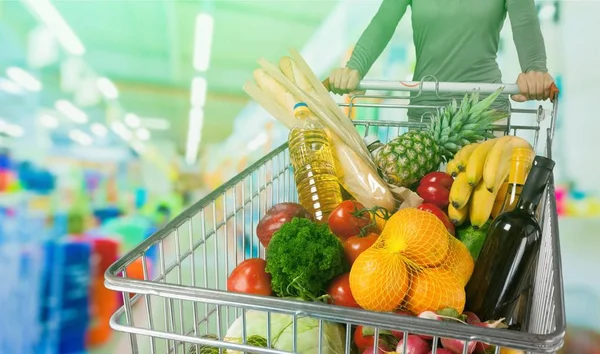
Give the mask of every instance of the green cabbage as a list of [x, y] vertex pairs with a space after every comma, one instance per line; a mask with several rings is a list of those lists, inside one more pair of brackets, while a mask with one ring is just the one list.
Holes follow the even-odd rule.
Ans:
[[[276, 313], [271, 313], [270, 319], [271, 343], [272, 348], [284, 351], [293, 352], [293, 319], [292, 315]], [[319, 320], [308, 317], [298, 317], [296, 322], [297, 342], [297, 353], [306, 354], [319, 353]], [[323, 321], [322, 354], [339, 354], [344, 353], [345, 345], [345, 331], [343, 326], [339, 324]], [[246, 338], [253, 336], [259, 336], [267, 338], [267, 326], [268, 316], [266, 312], [250, 310], [246, 312]], [[229, 328], [225, 337], [225, 341], [232, 343], [242, 344], [243, 318], [240, 316]], [[227, 349], [227, 354], [241, 354], [241, 352]]]

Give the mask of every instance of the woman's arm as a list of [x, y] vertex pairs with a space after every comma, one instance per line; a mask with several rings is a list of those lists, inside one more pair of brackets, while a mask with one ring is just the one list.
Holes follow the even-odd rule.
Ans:
[[506, 0], [506, 5], [512, 28], [514, 42], [517, 50], [522, 72], [536, 71], [547, 72], [545, 44], [541, 31], [534, 0]]
[[521, 92], [521, 95], [514, 95], [513, 99], [518, 102], [534, 99], [535, 100], [544, 100], [548, 98], [550, 94], [550, 87], [554, 81], [548, 72], [545, 46], [535, 5], [534, 0], [506, 0], [506, 5], [511, 24], [515, 44], [517, 51], [522, 72], [517, 79], [517, 83]]
[[364, 32], [361, 36], [354, 49], [351, 57], [347, 64], [348, 68], [359, 71], [361, 77], [364, 77], [374, 63], [381, 54], [389, 42], [393, 35], [398, 24], [405, 13], [411, 0], [383, 0], [378, 11]]

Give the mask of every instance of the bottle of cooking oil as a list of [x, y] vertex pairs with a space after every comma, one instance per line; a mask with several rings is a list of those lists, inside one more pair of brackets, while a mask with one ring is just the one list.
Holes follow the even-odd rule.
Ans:
[[294, 113], [298, 123], [291, 130], [288, 138], [291, 162], [294, 169], [295, 180], [300, 204], [314, 215], [315, 221], [326, 222], [329, 215], [342, 201], [341, 191], [336, 172], [332, 149], [326, 131], [320, 123], [311, 117], [311, 113], [306, 103], [300, 102], [294, 106]]

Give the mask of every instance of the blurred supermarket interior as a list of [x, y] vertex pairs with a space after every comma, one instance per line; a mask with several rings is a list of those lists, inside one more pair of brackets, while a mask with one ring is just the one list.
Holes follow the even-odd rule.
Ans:
[[[51, 278], [66, 261], [81, 263], [83, 251], [75, 243], [66, 248], [65, 262], [52, 262], [19, 250], [29, 245], [69, 237], [95, 238], [113, 261], [193, 203], [287, 140], [287, 130], [248, 97], [242, 89], [261, 57], [273, 62], [296, 47], [317, 75], [324, 79], [331, 69], [343, 65], [352, 47], [379, 6], [380, 1], [310, 0], [250, 1], [178, 1], [172, 0], [136, 1], [0, 0], [0, 256], [1, 302], [8, 305], [0, 316], [0, 353], [21, 353], [14, 348], [34, 338], [45, 338], [45, 353], [128, 353], [128, 336], [110, 330], [102, 314], [78, 316], [55, 323], [51, 314], [68, 310], [47, 299], [61, 293], [61, 289], [50, 289], [42, 279]], [[600, 1], [549, 1], [536, 1], [551, 72], [562, 94], [554, 146], [556, 165], [555, 169], [568, 323], [566, 353], [596, 353], [600, 345], [600, 261], [596, 255], [600, 245], [600, 165], [598, 161], [600, 121], [598, 114], [600, 43], [595, 35], [600, 29]], [[402, 19], [394, 38], [370, 72], [368, 78], [410, 80], [415, 58], [409, 14]], [[113, 295], [114, 310], [119, 305], [118, 294], [102, 291], [103, 274], [84, 267], [78, 278], [64, 274], [63, 289], [84, 288], [84, 301], [104, 301]], [[505, 83], [515, 80], [520, 70], [509, 24], [504, 26], [499, 57]], [[387, 111], [356, 111], [356, 119], [375, 120], [393, 119]], [[89, 322], [105, 321], [93, 335], [86, 332]], [[88, 343], [70, 349], [64, 338], [80, 338], [68, 343]]]

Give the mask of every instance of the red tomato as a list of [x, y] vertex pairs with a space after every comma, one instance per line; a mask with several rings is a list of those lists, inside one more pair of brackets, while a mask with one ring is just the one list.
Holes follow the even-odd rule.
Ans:
[[364, 336], [363, 333], [363, 326], [358, 325], [354, 333], [354, 341], [357, 347], [361, 352], [365, 350], [370, 347], [374, 347], [374, 337], [373, 335], [369, 336]]
[[227, 290], [231, 292], [240, 292], [249, 294], [269, 296], [272, 294], [271, 281], [271, 275], [265, 272], [266, 263], [264, 259], [258, 258], [252, 258], [244, 261], [235, 268], [227, 279]]
[[352, 236], [361, 234], [364, 228], [371, 224], [371, 220], [370, 213], [367, 211], [360, 213], [358, 211], [365, 209], [363, 205], [355, 201], [347, 200], [339, 204], [328, 217], [328, 222], [330, 230], [343, 242], [348, 238]]
[[344, 251], [346, 259], [349, 265], [352, 265], [361, 253], [373, 245], [379, 236], [374, 233], [370, 233], [364, 237], [356, 236], [352, 236], [347, 239], [344, 243]]
[[424, 203], [431, 203], [441, 208], [445, 208], [448, 206], [450, 189], [454, 180], [452, 176], [443, 172], [432, 172], [424, 176], [420, 181], [420, 183], [416, 191], [419, 196], [424, 199]]
[[[363, 326], [357, 326], [357, 327], [354, 333], [354, 341], [360, 353], [370, 352], [371, 354], [374, 352], [372, 351], [374, 344], [374, 335], [373, 331], [368, 335], [363, 335]], [[378, 348], [378, 353], [386, 353], [392, 351], [394, 350], [388, 350], [389, 345], [386, 345], [387, 341], [381, 336], [380, 336]]]
[[361, 308], [356, 302], [351, 292], [349, 282], [349, 273], [344, 273], [334, 278], [331, 282], [327, 291], [327, 294], [331, 296], [334, 305]]
[[440, 185], [446, 188], [446, 189], [450, 189], [454, 181], [452, 176], [444, 172], [438, 171], [429, 173], [420, 179], [420, 184], [435, 184]]

